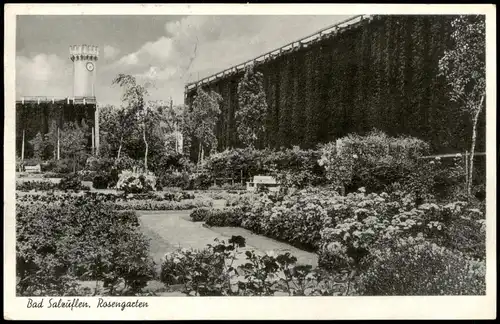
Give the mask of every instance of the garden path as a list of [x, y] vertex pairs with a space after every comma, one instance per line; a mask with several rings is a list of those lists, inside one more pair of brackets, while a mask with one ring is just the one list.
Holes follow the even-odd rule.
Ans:
[[[150, 250], [155, 261], [159, 264], [166, 253], [181, 248], [203, 249], [208, 244], [214, 243], [215, 238], [227, 241], [233, 235], [242, 235], [246, 240], [247, 245], [242, 251], [249, 250], [253, 250], [259, 253], [264, 253], [267, 251], [273, 251], [277, 253], [289, 252], [297, 258], [299, 264], [309, 264], [316, 268], [318, 260], [317, 254], [301, 250], [285, 243], [252, 233], [246, 229], [233, 227], [208, 228], [204, 226], [202, 222], [192, 222], [189, 217], [190, 211], [185, 209], [184, 211], [137, 211], [140, 218], [141, 226], [145, 235], [151, 239], [151, 243]], [[244, 254], [236, 261], [236, 264], [243, 263], [245, 257]]]

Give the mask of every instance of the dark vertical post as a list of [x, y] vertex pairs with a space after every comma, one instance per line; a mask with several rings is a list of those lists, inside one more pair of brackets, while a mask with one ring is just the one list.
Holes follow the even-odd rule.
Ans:
[[25, 140], [25, 131], [23, 128], [22, 144], [21, 159], [23, 162], [24, 160], [24, 156]]

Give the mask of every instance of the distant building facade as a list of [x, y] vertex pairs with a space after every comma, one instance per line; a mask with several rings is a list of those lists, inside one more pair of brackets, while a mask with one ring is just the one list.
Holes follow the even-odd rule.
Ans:
[[99, 57], [99, 47], [91, 45], [74, 45], [69, 47], [69, 57], [73, 63], [73, 95], [63, 98], [57, 98], [48, 96], [25, 96], [16, 101], [16, 154], [23, 159], [31, 156], [32, 150], [28, 143], [39, 133], [44, 134], [48, 133], [51, 126], [55, 124], [58, 129], [62, 129], [66, 122], [75, 122], [79, 124], [85, 123], [91, 131], [87, 136], [89, 140], [89, 148], [93, 154], [98, 154], [99, 146], [99, 113], [95, 91], [97, 62]]

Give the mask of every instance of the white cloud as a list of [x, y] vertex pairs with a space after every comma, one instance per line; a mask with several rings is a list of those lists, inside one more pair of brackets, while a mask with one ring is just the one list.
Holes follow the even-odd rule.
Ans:
[[16, 57], [16, 97], [27, 96], [49, 96], [59, 97], [70, 96], [72, 93], [72, 69], [71, 64], [68, 59], [63, 59], [56, 55], [41, 53], [31, 57], [19, 56]]
[[136, 53], [132, 53], [122, 57], [117, 63], [116, 61], [115, 65], [120, 66], [124, 65], [125, 66], [130, 66], [138, 64], [139, 61]]
[[[166, 34], [154, 41], [147, 42], [136, 51], [123, 56], [112, 65], [114, 72], [119, 73], [129, 73], [142, 77], [156, 80], [157, 87], [163, 89], [164, 94], [173, 96], [179, 100], [183, 101], [183, 91], [185, 83], [243, 62], [324, 28], [346, 18], [346, 16], [251, 16], [207, 16], [195, 15], [186, 17], [178, 21], [170, 22], [165, 25]], [[168, 93], [176, 90], [180, 93]]]
[[121, 51], [117, 48], [110, 45], [107, 45], [103, 47], [104, 58], [108, 59], [112, 59], [116, 57], [119, 53]]

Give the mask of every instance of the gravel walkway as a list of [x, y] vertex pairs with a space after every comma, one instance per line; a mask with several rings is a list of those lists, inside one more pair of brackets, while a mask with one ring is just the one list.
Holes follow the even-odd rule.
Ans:
[[141, 225], [145, 234], [151, 239], [151, 252], [155, 261], [159, 264], [166, 253], [181, 248], [203, 249], [208, 244], [213, 243], [215, 238], [227, 241], [233, 235], [242, 235], [246, 240], [247, 244], [246, 248], [242, 249], [243, 254], [236, 263], [244, 263], [244, 250], [253, 250], [259, 253], [264, 253], [267, 251], [274, 251], [277, 253], [288, 252], [297, 257], [299, 264], [309, 264], [316, 267], [318, 259], [317, 254], [304, 251], [296, 248], [288, 244], [281, 242], [259, 235], [254, 234], [247, 230], [233, 227], [211, 228], [204, 227], [202, 222], [192, 222], [189, 217], [190, 211], [137, 211], [140, 217]]

